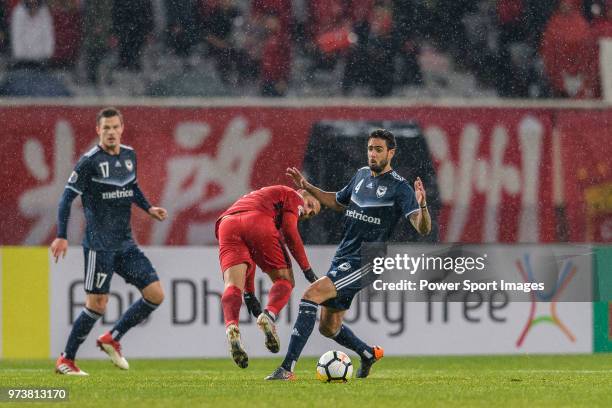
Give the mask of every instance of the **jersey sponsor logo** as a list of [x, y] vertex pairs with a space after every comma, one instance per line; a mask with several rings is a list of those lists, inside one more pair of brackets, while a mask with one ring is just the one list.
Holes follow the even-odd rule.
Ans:
[[69, 184], [73, 184], [77, 182], [78, 178], [78, 173], [76, 171], [72, 171], [69, 178], [68, 177], [68, 182]]
[[352, 268], [349, 262], [345, 262], [338, 266], [338, 270], [342, 272], [345, 272]]
[[117, 190], [110, 192], [103, 192], [102, 195], [102, 199], [106, 200], [107, 199], [129, 198], [134, 196], [134, 192], [130, 189], [131, 190]]
[[378, 198], [379, 198], [383, 197], [387, 190], [387, 186], [379, 186], [377, 189], [376, 194]]
[[362, 180], [364, 179], [360, 180], [358, 184], [356, 186], [354, 190], [354, 191], [356, 194], [359, 190], [364, 180]]
[[381, 219], [377, 217], [368, 216], [362, 213], [355, 210], [347, 210], [345, 213], [346, 216], [366, 222], [373, 224], [380, 225], [381, 223]]
[[128, 159], [124, 161], [126, 167], [128, 171], [132, 171], [133, 169], [133, 165], [132, 161]]

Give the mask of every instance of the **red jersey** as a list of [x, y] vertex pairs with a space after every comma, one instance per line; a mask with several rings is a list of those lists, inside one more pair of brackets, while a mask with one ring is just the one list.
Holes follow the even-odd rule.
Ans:
[[262, 188], [245, 195], [238, 200], [219, 217], [219, 220], [225, 216], [242, 212], [260, 212], [262, 217], [270, 217], [274, 220], [276, 228], [282, 233], [285, 243], [302, 270], [310, 269], [310, 267], [297, 226], [298, 220], [303, 211], [304, 202], [302, 196], [290, 187], [279, 185]]

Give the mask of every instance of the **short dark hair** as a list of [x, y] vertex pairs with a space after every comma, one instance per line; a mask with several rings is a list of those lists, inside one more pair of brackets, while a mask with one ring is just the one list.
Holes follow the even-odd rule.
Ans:
[[387, 149], [391, 150], [396, 148], [396, 140], [394, 135], [389, 131], [385, 129], [378, 129], [371, 132], [368, 138], [368, 143], [371, 138], [377, 138], [382, 139], [386, 141]]
[[120, 120], [122, 124], [123, 122], [123, 116], [119, 110], [113, 107], [108, 107], [99, 111], [96, 116], [96, 124], [99, 125], [102, 118], [109, 118], [117, 116]]

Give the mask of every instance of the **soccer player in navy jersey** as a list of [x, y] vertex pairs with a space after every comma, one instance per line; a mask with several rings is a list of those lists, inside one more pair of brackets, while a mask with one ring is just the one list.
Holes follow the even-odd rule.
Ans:
[[75, 359], [78, 348], [87, 337], [95, 324], [103, 316], [108, 301], [110, 285], [113, 273], [117, 273], [127, 282], [134, 285], [140, 290], [142, 297], [129, 307], [110, 331], [97, 338], [97, 346], [108, 354], [114, 364], [121, 369], [128, 369], [129, 365], [121, 352], [120, 339], [128, 330], [144, 320], [160, 305], [165, 296], [157, 274], [151, 262], [137, 246], [133, 239], [130, 224], [132, 202], [156, 220], [163, 221], [167, 216], [166, 209], [151, 206], [137, 184], [137, 161], [134, 149], [120, 143], [124, 127], [122, 114], [116, 108], [106, 108], [99, 112], [96, 119], [96, 130], [100, 142], [80, 158], [69, 178], [59, 204], [57, 236], [50, 246], [56, 262], [60, 256], [64, 257], [68, 249], [67, 228], [72, 200], [81, 195], [86, 221], [86, 232], [82, 243], [84, 254], [84, 287], [86, 294], [86, 305], [74, 323], [64, 351], [56, 361], [55, 371], [60, 374], [84, 376], [88, 374], [78, 368]]
[[295, 380], [294, 367], [314, 327], [319, 306], [322, 305], [319, 327], [321, 334], [334, 340], [341, 345], [356, 352], [361, 357], [361, 365], [355, 377], [364, 378], [368, 376], [372, 365], [383, 357], [384, 351], [380, 346], [369, 346], [355, 335], [343, 322], [344, 313], [349, 309], [354, 296], [369, 283], [369, 277], [372, 273], [372, 264], [362, 264], [361, 247], [363, 243], [387, 242], [400, 216], [408, 217], [413, 227], [423, 236], [431, 232], [431, 218], [427, 209], [426, 194], [422, 181], [417, 177], [413, 190], [408, 182], [391, 168], [391, 161], [396, 151], [395, 135], [385, 129], [372, 131], [368, 140], [368, 166], [359, 169], [348, 184], [338, 192], [326, 192], [309, 183], [296, 168], [287, 169], [287, 173], [299, 187], [309, 192], [325, 206], [337, 211], [344, 211], [344, 234], [326, 275], [310, 285], [304, 293], [299, 305], [298, 316], [292, 332], [288, 349], [284, 361], [266, 380]]

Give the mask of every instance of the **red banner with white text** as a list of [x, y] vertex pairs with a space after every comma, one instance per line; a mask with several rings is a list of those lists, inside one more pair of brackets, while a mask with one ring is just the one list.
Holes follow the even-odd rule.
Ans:
[[[441, 240], [449, 242], [555, 242], [555, 220], [551, 188], [551, 149], [553, 112], [549, 109], [461, 108], [318, 107], [306, 108], [253, 107], [184, 108], [124, 107], [125, 127], [122, 143], [134, 146], [139, 159], [139, 184], [151, 202], [169, 209], [169, 219], [162, 223], [154, 222], [139, 210], [134, 210], [133, 228], [139, 243], [153, 245], [193, 245], [214, 243], [214, 222], [218, 214], [247, 191], [271, 184], [291, 184], [284, 174], [287, 166], [302, 166], [311, 126], [321, 120], [414, 120], [422, 126], [436, 171], [442, 205], [439, 223]], [[70, 172], [79, 157], [96, 143], [95, 116], [98, 108], [84, 107], [0, 107], [1, 169], [1, 191], [0, 244], [47, 244], [54, 236], [58, 201]], [[73, 205], [69, 234], [70, 243], [78, 244], [82, 236], [83, 217], [78, 203]]]
[[612, 242], [612, 116], [608, 109], [598, 111], [577, 111], [567, 112], [558, 117], [556, 128], [562, 142], [562, 151], [564, 190], [567, 206], [569, 240], [577, 242]]

